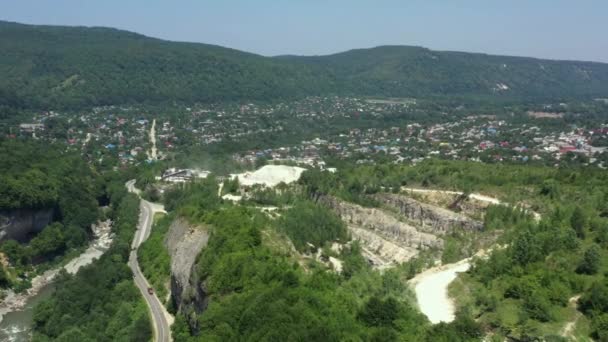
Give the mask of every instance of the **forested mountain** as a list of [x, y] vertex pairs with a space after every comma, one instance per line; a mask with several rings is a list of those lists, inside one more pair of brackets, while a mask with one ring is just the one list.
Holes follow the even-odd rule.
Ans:
[[35, 209], [56, 208], [58, 217], [69, 218], [70, 223], [86, 227], [94, 220], [97, 213], [97, 203], [96, 198], [100, 192], [97, 174], [92, 171], [77, 154], [63, 152], [55, 146], [36, 142], [27, 142], [0, 139], [0, 180], [0, 211], [6, 211], [24, 209]]
[[0, 108], [5, 111], [23, 108], [61, 108], [109, 104], [174, 102], [201, 102], [243, 100], [269, 100], [310, 95], [331, 94], [367, 96], [419, 97], [430, 96], [495, 96], [503, 98], [548, 98], [608, 96], [608, 64], [585, 62], [571, 62], [453, 52], [439, 52], [417, 47], [389, 46], [357, 50], [327, 56], [307, 57], [288, 56], [266, 57], [217, 46], [194, 43], [170, 42], [116, 29], [27, 25], [0, 21], [0, 44], [3, 52], [0, 57]]
[[343, 91], [357, 94], [395, 96], [395, 97], [414, 96], [422, 97], [430, 95], [496, 95], [504, 97], [515, 97], [527, 99], [556, 97], [595, 96], [602, 96], [608, 92], [608, 64], [584, 62], [544, 60], [532, 58], [500, 56], [472, 53], [435, 51], [420, 47], [398, 46], [383, 46], [370, 49], [358, 49], [332, 55], [315, 57], [303, 57], [289, 56], [282, 59], [322, 68], [329, 74], [339, 80]]
[[86, 105], [168, 101], [218, 101], [244, 98], [263, 99], [308, 94], [328, 83], [322, 80], [308, 68], [302, 68], [268, 58], [220, 47], [202, 44], [168, 42], [114, 29], [69, 27], [32, 26], [1, 22], [0, 27], [0, 41], [3, 51], [0, 61], [0, 72], [3, 76], [0, 82], [0, 94], [8, 93], [2, 97], [14, 100], [1, 100], [0, 105], [5, 103], [9, 105], [62, 107]]

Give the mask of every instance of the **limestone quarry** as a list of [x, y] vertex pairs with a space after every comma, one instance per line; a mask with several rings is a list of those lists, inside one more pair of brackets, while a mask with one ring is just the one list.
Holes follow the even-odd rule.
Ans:
[[[474, 234], [483, 231], [483, 223], [473, 218], [482, 217], [481, 211], [488, 205], [469, 204], [466, 197], [462, 204], [467, 207], [466, 215], [447, 209], [449, 203], [460, 195], [456, 193], [441, 198], [443, 202], [421, 200], [422, 196], [415, 196], [410, 193], [393, 194], [383, 193], [369, 196], [377, 205], [373, 207], [366, 207], [327, 195], [321, 196], [317, 202], [331, 209], [345, 222], [352, 239], [360, 242], [364, 256], [373, 267], [380, 270], [392, 267], [416, 257], [424, 250], [432, 250], [437, 260], [443, 250], [446, 236], [454, 234]], [[173, 222], [165, 239], [165, 244], [171, 257], [171, 296], [175, 308], [189, 317], [191, 313], [200, 313], [206, 309], [209, 300], [204, 283], [201, 283], [196, 270], [196, 259], [206, 245], [209, 237], [208, 230], [203, 227], [194, 227], [185, 220], [178, 218]], [[453, 320], [453, 308], [447, 294], [447, 285], [461, 272], [468, 268], [468, 258], [458, 263], [427, 271], [413, 283], [422, 310], [434, 322]], [[262, 175], [271, 172], [273, 168], [262, 169], [238, 179], [242, 183], [257, 183]], [[342, 268], [342, 260], [332, 256], [325, 264], [336, 272], [340, 272]], [[263, 183], [268, 186], [276, 185], [278, 180], [267, 178]], [[292, 179], [281, 177], [281, 181], [297, 179], [299, 171], [289, 170], [295, 172]], [[321, 249], [312, 258], [320, 260]], [[196, 329], [197, 321], [190, 321], [191, 328]]]
[[380, 204], [380, 208], [369, 208], [328, 196], [321, 197], [320, 202], [335, 211], [347, 225], [353, 239], [361, 242], [365, 256], [373, 266], [382, 269], [408, 260], [418, 255], [421, 250], [429, 249], [442, 250], [444, 244], [442, 236], [456, 232], [477, 232], [483, 229], [482, 223], [462, 214], [457, 213], [438, 206], [424, 203], [404, 195], [392, 194], [377, 194], [372, 197]]
[[481, 231], [483, 228], [483, 224], [464, 215], [434, 205], [423, 203], [407, 196], [395, 194], [379, 194], [373, 197], [386, 207], [396, 209], [402, 215], [415, 224], [420, 230], [429, 232], [429, 233], [442, 235], [456, 231]]
[[422, 231], [398, 218], [398, 216], [388, 211], [376, 208], [368, 208], [355, 204], [346, 202], [330, 196], [321, 197], [320, 202], [335, 211], [347, 225], [353, 239], [361, 242], [364, 252], [371, 263], [378, 268], [384, 268], [394, 264], [404, 262], [417, 255], [420, 249], [429, 248], [441, 248], [442, 242], [439, 238], [432, 234]]

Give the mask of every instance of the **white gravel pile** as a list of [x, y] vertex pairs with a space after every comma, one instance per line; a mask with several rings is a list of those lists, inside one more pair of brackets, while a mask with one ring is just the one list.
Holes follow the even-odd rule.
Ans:
[[242, 185], [249, 186], [257, 184], [261, 184], [272, 188], [282, 182], [287, 184], [298, 180], [302, 174], [306, 169], [299, 167], [280, 165], [267, 165], [253, 172], [247, 172], [240, 174], [232, 174], [230, 178], [238, 178], [240, 184]]
[[226, 194], [222, 196], [222, 199], [229, 200], [234, 202], [238, 202], [241, 201], [242, 197], [243, 196], [238, 195]]

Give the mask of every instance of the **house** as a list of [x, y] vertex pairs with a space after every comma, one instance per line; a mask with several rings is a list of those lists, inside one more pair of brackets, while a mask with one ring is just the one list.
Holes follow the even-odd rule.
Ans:
[[37, 130], [44, 130], [44, 124], [30, 123], [23, 123], [19, 125], [20, 131], [23, 133], [33, 133]]
[[562, 146], [559, 151], [561, 153], [559, 154], [564, 154], [568, 152], [574, 152], [576, 149], [576, 147], [572, 146]]
[[170, 168], [165, 171], [161, 177], [161, 180], [168, 182], [177, 183], [191, 181], [194, 177], [194, 173], [190, 170], [186, 169], [182, 169]]

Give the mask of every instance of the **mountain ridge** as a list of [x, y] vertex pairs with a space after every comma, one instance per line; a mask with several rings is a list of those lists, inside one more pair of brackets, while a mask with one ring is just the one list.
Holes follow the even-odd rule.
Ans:
[[383, 48], [417, 48], [439, 53], [457, 53], [479, 55], [493, 57], [519, 58], [543, 61], [584, 63], [599, 64], [608, 65], [608, 62], [594, 60], [568, 59], [529, 56], [506, 54], [498, 54], [476, 51], [466, 51], [446, 49], [434, 49], [419, 45], [381, 44], [368, 47], [364, 47], [352, 48], [347, 50], [321, 54], [291, 54], [267, 55], [216, 44], [212, 44], [201, 42], [197, 42], [167, 39], [155, 37], [129, 30], [107, 26], [68, 25], [30, 24], [5, 20], [0, 20], [0, 26], [4, 24], [25, 27], [50, 28], [81, 29], [96, 30], [101, 31], [105, 30], [131, 34], [142, 38], [151, 39], [172, 43], [200, 44], [202, 45], [223, 48], [267, 58], [304, 57], [302, 58], [325, 57], [357, 51], [373, 50]]
[[210, 44], [170, 41], [112, 28], [100, 27], [32, 25], [0, 21], [0, 40], [4, 53], [0, 58], [0, 72], [5, 76], [0, 81], [0, 108], [69, 108], [113, 104], [183, 102], [260, 101], [320, 95], [408, 97], [460, 96], [528, 100], [608, 96], [608, 64], [599, 62], [563, 61], [462, 52], [438, 51], [416, 46], [385, 45], [372, 48], [354, 49], [329, 55], [313, 56], [286, 55], [271, 57]]

